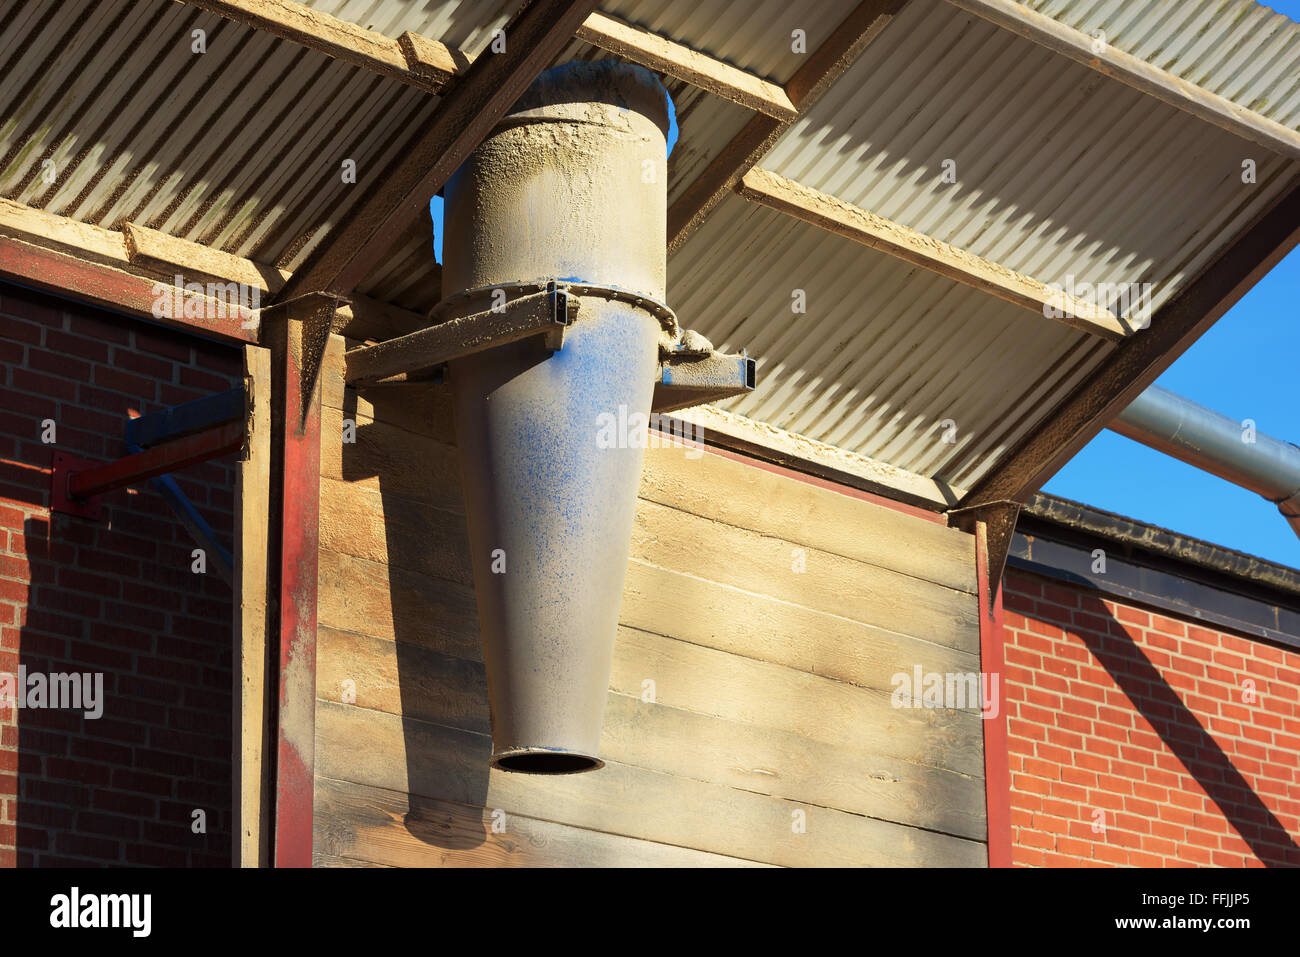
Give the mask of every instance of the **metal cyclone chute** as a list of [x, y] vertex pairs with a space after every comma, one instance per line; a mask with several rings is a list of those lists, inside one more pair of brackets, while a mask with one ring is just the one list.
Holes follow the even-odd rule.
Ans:
[[[421, 370], [443, 369], [452, 391], [472, 560], [492, 717], [493, 764], [506, 771], [573, 773], [601, 767], [598, 748], [650, 414], [750, 391], [755, 383], [754, 359], [715, 352], [707, 341], [682, 329], [665, 301], [668, 95], [652, 72], [619, 61], [565, 63], [542, 74], [447, 183], [445, 190], [443, 294], [429, 329], [348, 353], [348, 381], [355, 385], [418, 379]], [[611, 422], [624, 429], [610, 440]]]

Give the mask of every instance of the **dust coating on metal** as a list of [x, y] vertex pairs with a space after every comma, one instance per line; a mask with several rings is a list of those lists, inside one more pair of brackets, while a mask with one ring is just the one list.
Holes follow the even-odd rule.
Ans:
[[351, 385], [386, 382], [398, 376], [406, 376], [478, 352], [522, 339], [561, 331], [576, 317], [578, 306], [559, 285], [553, 284], [550, 293], [530, 293], [492, 307], [473, 299], [464, 299], [465, 306], [475, 302], [475, 311], [394, 339], [349, 351], [346, 355], [346, 381]]
[[626, 434], [602, 443], [601, 424], [649, 416], [664, 329], [665, 257], [667, 93], [650, 72], [620, 62], [570, 63], [544, 73], [449, 181], [446, 191], [445, 314], [478, 308], [483, 290], [562, 282], [579, 309], [557, 352], [536, 336], [453, 360], [449, 366], [492, 719], [494, 765], [502, 770], [532, 773], [576, 773], [601, 767], [598, 749], [645, 444]]

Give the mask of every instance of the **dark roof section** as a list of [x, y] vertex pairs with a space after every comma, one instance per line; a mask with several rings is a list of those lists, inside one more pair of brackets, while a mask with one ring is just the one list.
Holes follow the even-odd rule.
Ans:
[[1027, 532], [1044, 523], [1074, 533], [1069, 537], [1085, 537], [1105, 539], [1167, 559], [1185, 563], [1247, 583], [1251, 591], [1262, 586], [1285, 593], [1293, 604], [1300, 595], [1300, 570], [1221, 546], [1066, 499], [1038, 493], [1023, 508], [1017, 530]]

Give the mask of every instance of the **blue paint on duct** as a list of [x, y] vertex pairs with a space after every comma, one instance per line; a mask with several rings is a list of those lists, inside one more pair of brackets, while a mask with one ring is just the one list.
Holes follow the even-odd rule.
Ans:
[[443, 262], [443, 244], [444, 200], [441, 195], [436, 195], [430, 199], [430, 212], [433, 223], [433, 248], [436, 262], [440, 264]]
[[[600, 767], [598, 748], [629, 553], [662, 328], [651, 309], [614, 297], [587, 294], [557, 353], [533, 337], [450, 361], [449, 366], [466, 520], [492, 722], [493, 763], [502, 770], [536, 773], [575, 773]], [[555, 280], [634, 285], [663, 298], [663, 195], [651, 203], [628, 203], [630, 184], [640, 184], [644, 159], [653, 157], [670, 126], [671, 100], [653, 73], [615, 61], [572, 64], [542, 74], [494, 134], [515, 149], [546, 148], [545, 136], [533, 138], [527, 129], [545, 123], [573, 123], [573, 104], [591, 104], [581, 149], [566, 150], [567, 165], [520, 185], [512, 151], [489, 148], [447, 182], [446, 226], [457, 233], [448, 245], [447, 293], [455, 295], [467, 284]], [[656, 126], [638, 125], [649, 139], [628, 144], [626, 119], [634, 112]], [[462, 263], [479, 238], [494, 255]], [[508, 571], [493, 569], [494, 554], [507, 557]], [[646, 184], [665, 191], [664, 176]]]
[[669, 119], [669, 126], [667, 134], [667, 156], [671, 157], [672, 152], [678, 138], [678, 127], [675, 106], [670, 94], [668, 95]]

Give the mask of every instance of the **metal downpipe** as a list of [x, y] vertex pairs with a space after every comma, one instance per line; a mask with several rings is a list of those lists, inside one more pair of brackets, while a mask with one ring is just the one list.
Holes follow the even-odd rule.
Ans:
[[1264, 434], [1254, 433], [1250, 442], [1241, 423], [1160, 387], [1151, 386], [1108, 425], [1111, 430], [1254, 492], [1275, 504], [1300, 537], [1300, 447]]

